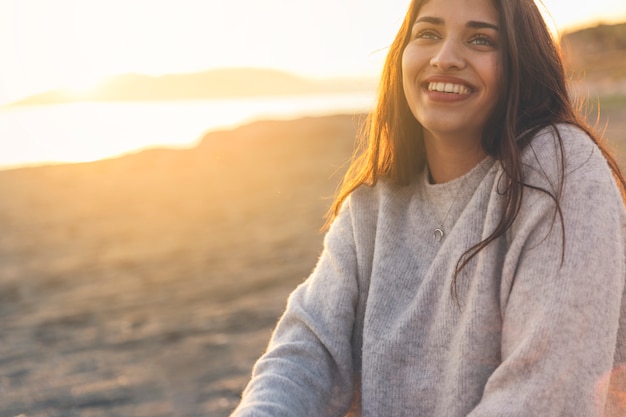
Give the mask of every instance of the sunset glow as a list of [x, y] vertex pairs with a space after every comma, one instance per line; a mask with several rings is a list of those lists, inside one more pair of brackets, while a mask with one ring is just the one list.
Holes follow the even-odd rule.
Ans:
[[[0, 0], [0, 107], [36, 95], [44, 99], [35, 103], [60, 103], [59, 95], [69, 99], [62, 105], [0, 108], [0, 135], [4, 144], [0, 153], [0, 168], [50, 162], [90, 161], [156, 146], [191, 146], [206, 130], [236, 125], [256, 118], [311, 115], [311, 105], [328, 113], [334, 111], [368, 111], [376, 88], [367, 89], [367, 96], [357, 98], [356, 105], [337, 104], [332, 99], [323, 103], [298, 103], [291, 97], [287, 110], [273, 109], [271, 102], [206, 103], [180, 102], [171, 108], [146, 99], [136, 105], [130, 105], [133, 99], [119, 105], [88, 102], [91, 96], [112, 93], [127, 95], [142, 88], [152, 94], [153, 88], [118, 83], [116, 89], [111, 86], [111, 75], [148, 79], [171, 74], [191, 74], [219, 68], [250, 67], [277, 69], [301, 76], [320, 79], [339, 77], [351, 80], [365, 76], [375, 79], [380, 73], [388, 48], [401, 24], [410, 0], [236, 0], [230, 1], [196, 0]], [[622, 0], [602, 0], [575, 4], [565, 0], [544, 0], [550, 25], [555, 33], [590, 25], [626, 21], [626, 2]], [[267, 84], [263, 79], [253, 78], [256, 82], [247, 87], [231, 81], [243, 96], [255, 86]], [[88, 103], [70, 103], [84, 98]], [[343, 97], [350, 102], [356, 97]]]
[[[104, 76], [123, 73], [163, 74], [200, 71], [211, 68], [237, 66], [253, 66], [279, 68], [305, 75], [323, 77], [335, 75], [374, 75], [379, 72], [386, 51], [404, 15], [410, 0], [320, 0], [316, 1], [268, 0], [261, 2], [254, 0], [223, 1], [187, 0], [0, 0], [0, 103], [59, 86], [71, 87], [80, 90]], [[577, 4], [575, 8], [566, 0], [544, 0], [559, 30], [593, 23], [626, 20], [626, 3], [622, 0], [602, 0]]]

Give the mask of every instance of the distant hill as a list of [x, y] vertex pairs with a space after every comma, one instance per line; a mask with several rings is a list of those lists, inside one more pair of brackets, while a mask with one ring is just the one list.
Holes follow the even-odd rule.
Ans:
[[[303, 77], [279, 70], [251, 68], [225, 68], [196, 73], [156, 76], [129, 74], [108, 77], [91, 91], [81, 94], [69, 89], [57, 89], [31, 96], [8, 105], [13, 106], [50, 104], [83, 101], [136, 101], [271, 96], [357, 92], [374, 92], [378, 80], [374, 78], [346, 78], [316, 79]], [[600, 94], [626, 94], [626, 23], [610, 25], [600, 25], [563, 34], [561, 44], [568, 69], [568, 74], [574, 81], [579, 81], [584, 90]]]
[[108, 77], [92, 91], [83, 94], [67, 89], [57, 89], [34, 95], [10, 104], [10, 106], [52, 104], [79, 101], [138, 101], [188, 99], [292, 95], [373, 91], [376, 85], [376, 80], [372, 78], [349, 78], [315, 79], [302, 77], [286, 72], [270, 69], [244, 68], [225, 68], [190, 74], [174, 74], [155, 77], [146, 75], [130, 74]]
[[598, 92], [614, 94], [618, 93], [626, 94], [626, 23], [610, 25], [600, 25], [564, 34], [561, 40], [561, 44], [566, 61], [573, 79], [582, 81], [589, 88]]

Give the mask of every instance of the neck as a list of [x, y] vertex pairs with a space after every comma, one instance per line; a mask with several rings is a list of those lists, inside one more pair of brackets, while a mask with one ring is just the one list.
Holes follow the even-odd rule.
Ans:
[[445, 183], [461, 176], [468, 172], [483, 160], [486, 155], [480, 144], [480, 139], [462, 138], [449, 138], [437, 137], [425, 131], [424, 136], [424, 141], [427, 161], [432, 179], [435, 183]]

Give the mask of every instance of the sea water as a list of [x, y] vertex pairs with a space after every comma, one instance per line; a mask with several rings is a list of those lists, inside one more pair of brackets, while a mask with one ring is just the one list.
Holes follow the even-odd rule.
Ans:
[[374, 102], [374, 96], [371, 92], [350, 94], [198, 100], [135, 102], [90, 102], [21, 107], [6, 107], [0, 110], [0, 169], [49, 163], [84, 162], [117, 156], [153, 147], [193, 147], [209, 130], [228, 129], [257, 120], [272, 119], [287, 119], [306, 116], [318, 116], [342, 113], [360, 113], [370, 111]]

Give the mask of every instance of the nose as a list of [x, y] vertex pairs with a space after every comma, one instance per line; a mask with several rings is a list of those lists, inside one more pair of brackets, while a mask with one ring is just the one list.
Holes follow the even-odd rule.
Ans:
[[462, 47], [458, 42], [450, 38], [442, 40], [438, 48], [430, 61], [430, 65], [434, 68], [441, 71], [458, 70], [464, 68], [466, 62], [462, 51]]

